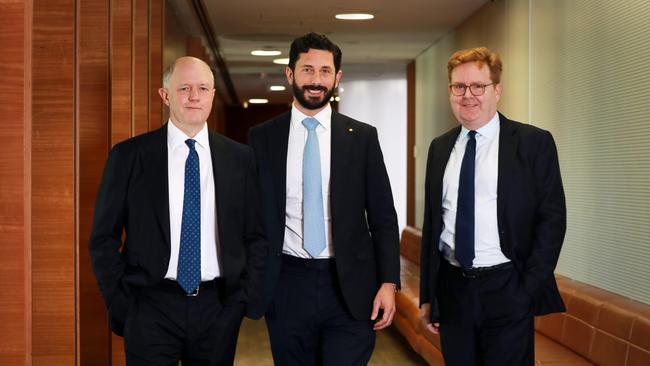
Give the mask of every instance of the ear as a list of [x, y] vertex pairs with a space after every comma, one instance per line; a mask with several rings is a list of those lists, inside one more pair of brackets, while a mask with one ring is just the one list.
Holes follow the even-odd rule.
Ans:
[[165, 105], [169, 106], [168, 93], [167, 89], [163, 88], [159, 88], [158, 91], [158, 93], [163, 101]]
[[498, 103], [502, 94], [502, 85], [500, 83], [495, 86], [495, 95]]
[[338, 87], [344, 71], [340, 70], [336, 73], [335, 79], [335, 83], [334, 87], [336, 88]]
[[286, 67], [285, 68], [285, 73], [287, 80], [289, 84], [289, 85], [293, 85], [293, 70], [288, 66]]

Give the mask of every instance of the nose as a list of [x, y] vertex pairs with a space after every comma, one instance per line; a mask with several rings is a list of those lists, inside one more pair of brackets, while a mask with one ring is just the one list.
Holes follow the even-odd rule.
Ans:
[[318, 72], [314, 72], [312, 76], [310, 82], [311, 85], [322, 85], [321, 80], [323, 79], [322, 75]]
[[197, 88], [190, 88], [189, 97], [190, 100], [198, 100], [199, 98], [199, 92]]

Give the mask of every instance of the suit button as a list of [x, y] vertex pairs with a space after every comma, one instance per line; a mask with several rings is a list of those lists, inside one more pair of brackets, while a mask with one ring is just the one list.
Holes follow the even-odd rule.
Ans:
[[281, 252], [277, 252], [279, 253], [276, 253], [276, 256], [280, 257], [281, 256]]

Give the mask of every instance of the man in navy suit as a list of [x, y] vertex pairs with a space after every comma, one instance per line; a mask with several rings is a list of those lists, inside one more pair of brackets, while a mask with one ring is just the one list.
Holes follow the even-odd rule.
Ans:
[[329, 101], [341, 78], [341, 50], [323, 35], [311, 33], [297, 39], [292, 43], [286, 77], [293, 90], [294, 98], [292, 110], [250, 130], [249, 143], [257, 156], [267, 228], [271, 244], [264, 300], [257, 309], [259, 313], [265, 313], [275, 363], [279, 365], [366, 365], [374, 347], [375, 331], [391, 325], [395, 310], [395, 292], [399, 286], [399, 234], [390, 185], [375, 128], [333, 111]]
[[558, 260], [566, 228], [566, 207], [555, 143], [550, 133], [530, 125], [512, 121], [496, 111], [502, 91], [500, 80], [502, 65], [500, 56], [484, 47], [457, 51], [448, 60], [449, 95], [452, 111], [460, 125], [432, 141], [428, 155], [425, 189], [425, 210], [422, 234], [420, 300], [423, 318], [431, 332], [440, 333], [443, 356], [447, 365], [534, 365], [534, 315], [565, 311], [553, 273]]
[[110, 152], [97, 198], [90, 244], [90, 252], [99, 287], [108, 308], [111, 330], [124, 337], [127, 365], [176, 365], [180, 359], [183, 365], [232, 365], [240, 324], [245, 313], [252, 314], [250, 304], [260, 297], [268, 245], [263, 228], [255, 164], [250, 148], [208, 131], [206, 120], [210, 112], [215, 92], [213, 74], [208, 65], [194, 57], [182, 57], [175, 61], [164, 75], [160, 95], [170, 110], [170, 120], [161, 128], [117, 144]]

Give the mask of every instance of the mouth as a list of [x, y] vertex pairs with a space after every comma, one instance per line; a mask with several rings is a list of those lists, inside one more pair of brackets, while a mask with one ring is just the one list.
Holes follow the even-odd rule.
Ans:
[[320, 97], [324, 95], [327, 91], [327, 87], [321, 86], [316, 85], [314, 86], [307, 86], [303, 87], [303, 90], [308, 97]]
[[469, 103], [465, 103], [460, 105], [464, 108], [474, 108], [478, 107], [478, 104]]

